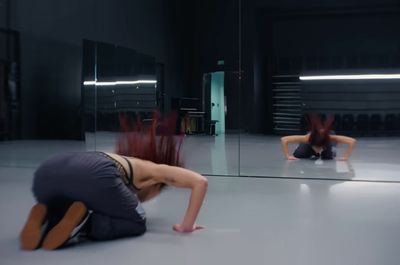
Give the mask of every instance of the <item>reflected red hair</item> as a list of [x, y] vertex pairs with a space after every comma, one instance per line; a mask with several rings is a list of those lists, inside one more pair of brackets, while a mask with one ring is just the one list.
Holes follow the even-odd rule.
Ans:
[[328, 115], [324, 121], [322, 121], [320, 116], [316, 114], [311, 114], [309, 115], [310, 127], [310, 132], [309, 143], [313, 146], [323, 147], [328, 145], [330, 141], [330, 135], [331, 129], [334, 119], [333, 115]]

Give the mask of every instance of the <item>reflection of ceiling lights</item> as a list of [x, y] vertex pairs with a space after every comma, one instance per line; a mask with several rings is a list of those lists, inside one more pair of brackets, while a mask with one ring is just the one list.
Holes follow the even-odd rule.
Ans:
[[84, 81], [84, 85], [87, 86], [91, 85], [102, 86], [109, 86], [122, 85], [126, 85], [145, 84], [155, 84], [158, 82], [155, 80], [137, 80], [133, 81], [123, 81], [107, 82], [89, 81]]
[[299, 79], [302, 80], [360, 80], [381, 79], [400, 79], [400, 74], [364, 74], [360, 75], [329, 75], [309, 76], [300, 76]]

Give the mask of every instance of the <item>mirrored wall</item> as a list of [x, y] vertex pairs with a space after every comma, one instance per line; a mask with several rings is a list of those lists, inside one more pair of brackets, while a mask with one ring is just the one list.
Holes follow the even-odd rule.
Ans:
[[[240, 173], [244, 176], [291, 178], [338, 179], [392, 181], [398, 181], [397, 173], [400, 160], [396, 151], [400, 143], [400, 75], [400, 39], [395, 27], [400, 21], [400, 9], [398, 3], [390, 1], [341, 1], [318, 3], [307, 1], [297, 4], [288, 2], [276, 3], [261, 1], [245, 1], [242, 8], [243, 16], [243, 60], [244, 78], [242, 86], [242, 93], [245, 103], [243, 107], [243, 124], [240, 145]], [[349, 160], [341, 161], [348, 151], [348, 144], [331, 140], [331, 146], [324, 147], [327, 151], [332, 151], [333, 159], [325, 160], [308, 143], [290, 142], [288, 146], [288, 155], [306, 153], [311, 158], [296, 160], [286, 159], [280, 137], [291, 135], [308, 135], [312, 129], [311, 113], [317, 115], [320, 123], [328, 128], [331, 135], [341, 135], [351, 137], [357, 140]]]
[[[115, 151], [115, 144], [121, 131], [119, 119], [122, 115], [134, 121], [138, 118], [143, 125], [151, 123], [155, 110], [165, 115], [176, 113], [176, 137], [183, 137], [183, 153], [186, 166], [205, 175], [261, 177], [372, 180], [397, 181], [400, 141], [400, 38], [397, 32], [400, 16], [399, 4], [395, 0], [341, 1], [318, 3], [311, 1], [297, 3], [293, 1], [237, 0], [196, 1], [188, 3], [180, 0], [166, 1], [157, 0], [145, 1], [86, 1], [73, 3], [57, 3], [47, 0], [31, 3], [22, 0], [10, 1], [2, 0], [0, 7], [0, 85], [0, 147], [7, 151], [0, 163], [6, 165], [16, 157], [22, 164], [35, 165], [53, 153], [76, 150]], [[283, 151], [281, 137], [291, 135], [306, 135], [311, 129], [310, 114], [317, 114], [322, 124], [330, 122], [332, 134], [348, 136], [358, 140], [348, 161], [335, 160], [347, 152], [347, 144], [333, 144], [332, 150], [337, 156], [330, 160], [322, 160], [315, 156], [310, 159], [288, 160]], [[292, 155], [299, 143], [290, 143], [287, 154]]]
[[[1, 151], [0, 166], [12, 166], [35, 167], [47, 157], [58, 152], [84, 150], [94, 150], [94, 130], [86, 138], [83, 132], [83, 111], [81, 97], [82, 66], [82, 39], [96, 38], [95, 17], [92, 11], [97, 7], [93, 1], [84, 1], [73, 4], [68, 2], [40, 1], [33, 2], [18, 0], [14, 1], [2, 0], [0, 4], [0, 145]], [[90, 68], [95, 64], [84, 66]]]
[[[131, 5], [126, 1], [121, 1], [119, 6], [108, 7], [98, 6], [98, 12], [107, 7], [108, 14], [97, 26], [109, 25], [104, 30], [104, 34], [110, 38], [85, 40], [83, 44], [84, 56], [83, 64], [88, 66], [83, 74], [82, 90], [86, 124], [85, 128], [86, 136], [95, 131], [94, 149], [104, 151], [115, 151], [117, 140], [121, 132], [120, 117], [125, 117], [133, 124], [150, 125], [154, 118], [154, 113], [158, 112], [165, 117], [174, 112], [177, 116], [175, 132], [176, 137], [184, 137], [182, 151], [186, 167], [208, 175], [239, 175], [240, 92], [239, 73], [239, 1], [233, 3], [204, 1], [182, 5], [181, 0], [170, 3], [155, 0], [153, 4], [137, 3]], [[115, 21], [125, 11], [127, 18]], [[113, 31], [124, 28], [123, 32], [114, 33]]]

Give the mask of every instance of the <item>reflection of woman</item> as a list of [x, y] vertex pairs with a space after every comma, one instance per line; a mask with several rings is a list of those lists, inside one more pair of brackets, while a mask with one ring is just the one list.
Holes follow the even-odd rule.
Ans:
[[[143, 234], [146, 229], [146, 219], [141, 203], [155, 197], [167, 185], [191, 189], [191, 196], [186, 213], [181, 223], [173, 226], [174, 230], [178, 232], [191, 232], [203, 227], [194, 224], [202, 204], [207, 188], [207, 180], [199, 174], [181, 167], [182, 163], [179, 159], [179, 148], [171, 133], [175, 128], [174, 121], [157, 129], [162, 130], [164, 135], [156, 139], [156, 118], [153, 125], [147, 134], [135, 132], [126, 134], [120, 138], [117, 153], [89, 152], [61, 154], [53, 157], [42, 164], [35, 173], [33, 184], [33, 192], [38, 202], [32, 209], [25, 225], [20, 234], [21, 248], [29, 250], [37, 249], [41, 242], [44, 249], [55, 249], [63, 245], [76, 235], [77, 230], [88, 238], [95, 240], [106, 240], [130, 236], [137, 236]], [[48, 227], [43, 237], [41, 232], [42, 226], [48, 220]], [[126, 121], [122, 120], [124, 128], [128, 129]]]
[[[348, 160], [352, 152], [354, 144], [357, 143], [355, 139], [350, 137], [332, 134], [330, 129], [333, 119], [329, 117], [323, 125], [322, 122], [314, 116], [311, 116], [311, 131], [305, 135], [295, 135], [282, 137], [281, 142], [284, 154], [288, 160], [293, 160], [305, 158], [318, 157], [322, 159], [333, 159], [335, 156], [335, 152], [333, 152], [332, 147], [335, 143], [347, 144], [347, 150], [338, 160]], [[289, 154], [289, 149], [288, 147], [289, 143], [300, 143], [292, 155]]]

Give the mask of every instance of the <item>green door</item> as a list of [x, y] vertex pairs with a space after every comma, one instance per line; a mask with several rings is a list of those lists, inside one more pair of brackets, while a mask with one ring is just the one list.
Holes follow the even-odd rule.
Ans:
[[224, 72], [215, 72], [211, 74], [211, 120], [217, 121], [215, 129], [216, 134], [225, 134], [225, 107], [224, 84]]

